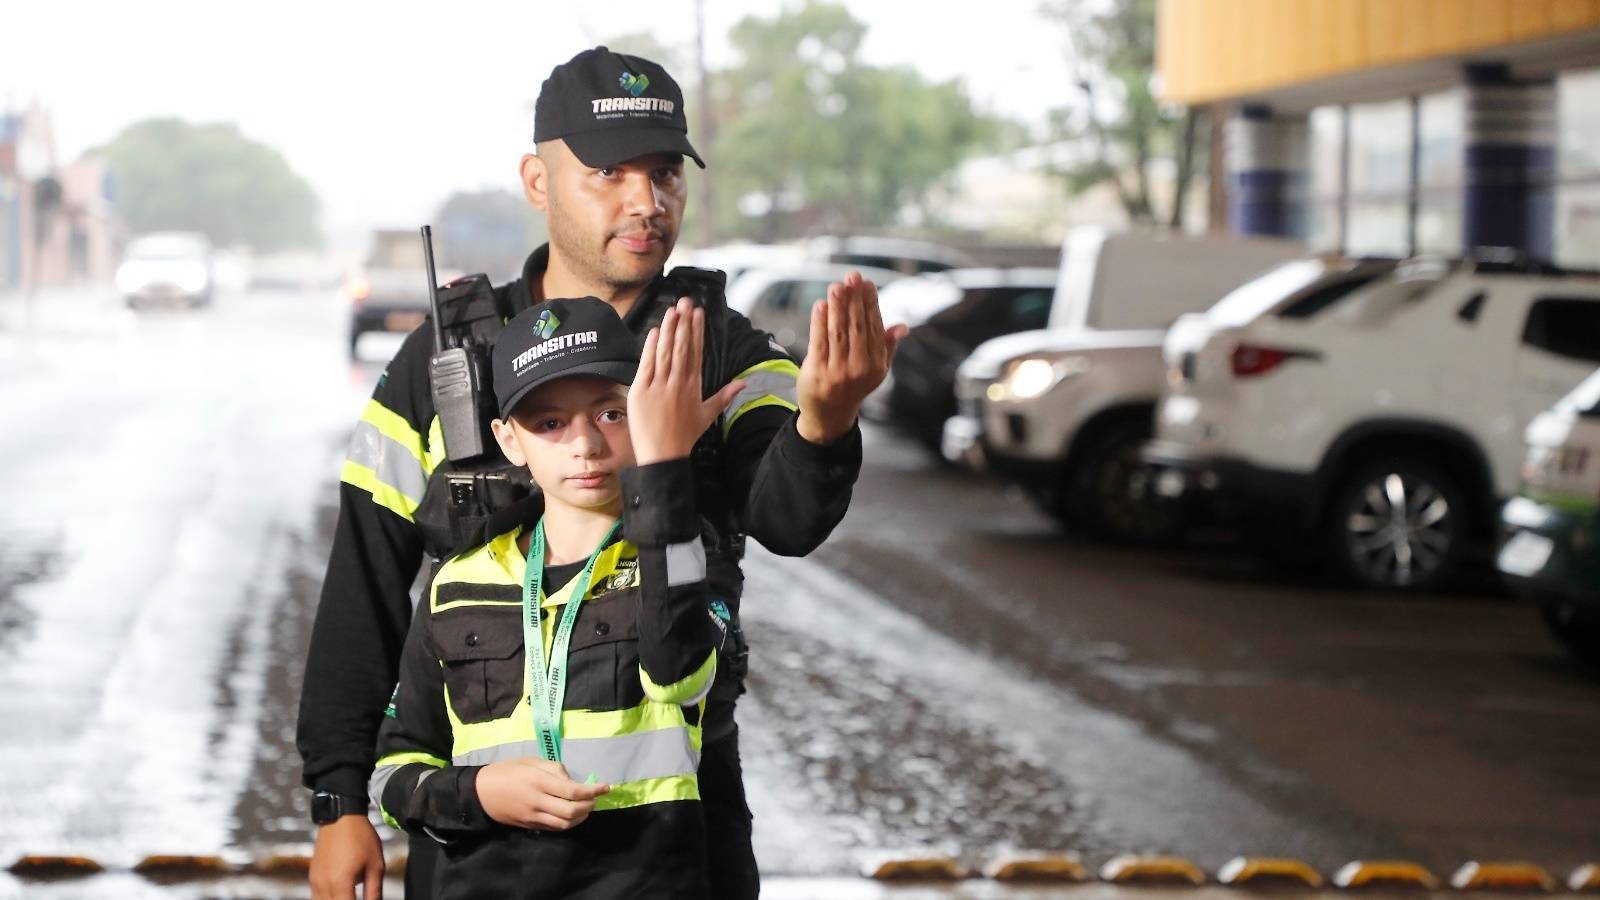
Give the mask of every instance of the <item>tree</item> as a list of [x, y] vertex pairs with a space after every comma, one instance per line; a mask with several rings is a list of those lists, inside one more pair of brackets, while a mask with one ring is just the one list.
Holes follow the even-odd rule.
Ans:
[[708, 162], [715, 167], [719, 199], [718, 222], [746, 221], [744, 230], [766, 240], [806, 230], [843, 230], [878, 227], [893, 223], [901, 209], [949, 173], [986, 133], [987, 127], [957, 82], [931, 83], [909, 67], [879, 68], [862, 64], [858, 55], [866, 27], [840, 4], [810, 0], [770, 18], [745, 17], [729, 33], [737, 61], [729, 70], [715, 74], [718, 133]]
[[133, 233], [161, 230], [191, 230], [205, 233], [218, 245], [246, 244], [261, 252], [321, 245], [318, 198], [308, 183], [294, 172], [275, 149], [245, 137], [233, 123], [192, 124], [173, 117], [135, 122], [96, 152], [106, 159], [117, 181], [120, 212]]
[[[1074, 194], [1107, 182], [1114, 186], [1130, 221], [1139, 224], [1163, 223], [1172, 228], [1182, 228], [1187, 195], [1199, 162], [1197, 140], [1202, 112], [1193, 108], [1177, 110], [1163, 106], [1150, 90], [1155, 60], [1155, 20], [1157, 0], [1108, 0], [1087, 12], [1084, 4], [1060, 0], [1051, 0], [1042, 8], [1045, 15], [1062, 25], [1079, 68], [1078, 85], [1084, 95], [1082, 108], [1058, 112], [1053, 118], [1060, 137], [1090, 142], [1096, 151], [1090, 161], [1060, 173]], [[1168, 196], [1159, 199], [1152, 183], [1152, 164], [1159, 159], [1171, 159], [1174, 171]], [[1157, 208], [1165, 202], [1165, 217]]]

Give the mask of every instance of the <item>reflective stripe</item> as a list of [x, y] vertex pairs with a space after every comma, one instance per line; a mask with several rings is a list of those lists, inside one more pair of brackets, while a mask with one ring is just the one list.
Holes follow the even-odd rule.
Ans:
[[373, 426], [380, 432], [394, 441], [419, 463], [423, 462], [425, 451], [425, 445], [422, 435], [402, 416], [386, 407], [375, 399], [368, 402], [359, 421]]
[[428, 476], [419, 458], [412, 455], [407, 447], [368, 421], [358, 423], [352, 435], [347, 454], [347, 461], [371, 470], [383, 481], [408, 497], [420, 499], [425, 491]]
[[[690, 738], [689, 729], [685, 727], [649, 731], [601, 738], [565, 739], [562, 743], [562, 762], [572, 779], [581, 782], [593, 776], [597, 781], [611, 785], [683, 775], [693, 775], [698, 768], [699, 754]], [[455, 766], [477, 766], [528, 757], [542, 758], [538, 741], [520, 741], [473, 751], [453, 758]]]
[[620, 785], [613, 785], [610, 792], [596, 799], [594, 809], [600, 811], [619, 809], [678, 800], [699, 800], [698, 782], [694, 776], [672, 776], [665, 778], [644, 780]]
[[[449, 763], [444, 759], [420, 752], [406, 752], [387, 755], [380, 759], [369, 782], [369, 796], [377, 805], [385, 821], [396, 829], [401, 829], [400, 825], [383, 806], [383, 795], [390, 780], [404, 766], [414, 764], [422, 764], [441, 769]], [[421, 774], [415, 786], [420, 786], [423, 780], [435, 772], [431, 771]]]
[[697, 705], [708, 693], [714, 681], [716, 666], [716, 653], [711, 651], [704, 662], [693, 672], [679, 681], [668, 685], [658, 685], [649, 678], [643, 667], [639, 667], [640, 683], [648, 699], [658, 703], [670, 703], [685, 707]]
[[419, 503], [385, 482], [371, 469], [348, 460], [343, 463], [341, 471], [341, 482], [366, 491], [372, 495], [374, 503], [390, 510], [407, 521], [414, 521], [414, 515]]
[[704, 581], [707, 573], [706, 555], [703, 542], [697, 538], [691, 541], [667, 545], [665, 550], [667, 582], [670, 588]]
[[744, 380], [747, 384], [735, 397], [724, 417], [723, 428], [724, 436], [730, 431], [734, 422], [745, 413], [764, 406], [782, 406], [792, 411], [797, 409], [797, 383], [799, 368], [791, 359], [770, 360], [753, 366], [730, 380]]
[[446, 459], [446, 451], [440, 419], [436, 414], [431, 421], [427, 432], [426, 449], [422, 461], [424, 469], [429, 475]]

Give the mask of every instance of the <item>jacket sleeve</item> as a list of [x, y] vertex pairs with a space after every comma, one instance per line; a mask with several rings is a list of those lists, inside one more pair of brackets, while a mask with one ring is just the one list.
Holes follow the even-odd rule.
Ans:
[[661, 462], [624, 470], [621, 477], [624, 501], [623, 537], [637, 547], [640, 580], [639, 649], [641, 684], [649, 700], [689, 706], [700, 702], [709, 691], [715, 675], [715, 645], [722, 635], [709, 605], [706, 588], [706, 558], [694, 497], [694, 473], [687, 458]]
[[413, 605], [410, 590], [423, 558], [423, 543], [412, 518], [431, 472], [443, 454], [437, 431], [426, 371], [433, 332], [427, 323], [413, 332], [385, 371], [354, 430], [341, 471], [338, 520], [307, 657], [297, 727], [297, 745], [303, 760], [303, 783], [310, 788], [359, 797], [365, 795], [374, 744], [386, 702], [391, 694]]
[[823, 543], [846, 514], [863, 459], [859, 424], [853, 425], [848, 433], [828, 445], [812, 444], [796, 431], [798, 366], [768, 334], [755, 328], [742, 314], [728, 312], [723, 345], [732, 363], [728, 368], [747, 383], [723, 415], [725, 467], [735, 502], [742, 502], [744, 531], [772, 552], [786, 556], [805, 556]]
[[401, 659], [399, 680], [378, 734], [376, 764], [370, 782], [370, 794], [389, 825], [411, 833], [426, 834], [444, 843], [494, 827], [476, 795], [475, 779], [480, 766], [451, 766], [449, 756], [454, 739], [446, 710], [442, 669], [427, 634], [431, 618], [425, 611], [413, 618]]

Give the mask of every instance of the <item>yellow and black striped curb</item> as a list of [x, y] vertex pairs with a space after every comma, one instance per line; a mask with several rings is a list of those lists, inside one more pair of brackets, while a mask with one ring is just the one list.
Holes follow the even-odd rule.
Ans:
[[[1555, 891], [1559, 883], [1543, 867], [1529, 862], [1468, 861], [1445, 882], [1419, 863], [1401, 860], [1355, 860], [1343, 866], [1327, 878], [1313, 867], [1298, 859], [1238, 856], [1227, 862], [1212, 877], [1189, 859], [1174, 856], [1118, 855], [1105, 862], [1093, 876], [1081, 860], [1070, 854], [1021, 854], [996, 857], [973, 872], [950, 856], [881, 854], [865, 860], [860, 874], [875, 880], [897, 882], [950, 882], [978, 876], [1002, 882], [1072, 884], [1097, 880], [1111, 884], [1201, 886], [1210, 883], [1234, 887], [1274, 886], [1319, 889], [1329, 885], [1346, 891], [1370, 888], [1473, 891]], [[1573, 892], [1600, 892], [1600, 864], [1585, 864], [1575, 869], [1559, 886]]]
[[[1153, 886], [1287, 887], [1316, 890], [1329, 886], [1350, 892], [1371, 888], [1424, 890], [1549, 892], [1557, 890], [1600, 893], [1600, 863], [1581, 864], [1559, 882], [1542, 866], [1530, 862], [1468, 861], [1445, 880], [1418, 863], [1401, 860], [1355, 860], [1341, 867], [1329, 878], [1297, 858], [1233, 857], [1212, 876], [1184, 857], [1127, 854], [1115, 856], [1093, 871], [1073, 854], [1016, 853], [994, 857], [974, 871], [951, 856], [880, 852], [864, 859], [860, 875], [879, 882], [938, 883], [980, 878], [1008, 884], [1076, 884], [1097, 881], [1114, 885]], [[109, 865], [85, 856], [24, 854], [6, 868], [13, 876], [31, 880], [57, 880], [89, 877], [107, 872], [129, 871], [160, 883], [248, 876], [302, 880], [309, 876], [310, 853], [298, 849], [267, 853], [257, 857], [181, 854], [148, 855], [130, 866]], [[386, 874], [396, 877], [404, 872], [406, 855], [391, 854]]]

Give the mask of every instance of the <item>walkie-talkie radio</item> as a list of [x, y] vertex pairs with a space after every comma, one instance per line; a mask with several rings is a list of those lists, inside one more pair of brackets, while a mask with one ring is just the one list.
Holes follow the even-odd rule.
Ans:
[[483, 456], [490, 446], [486, 424], [493, 416], [494, 406], [487, 378], [488, 346], [480, 346], [468, 335], [451, 334], [441, 309], [430, 226], [422, 225], [421, 231], [428, 282], [430, 304], [434, 322], [434, 351], [429, 364], [429, 381], [436, 411], [439, 417], [448, 458], [454, 462], [465, 462]]
[[443, 439], [446, 459], [434, 474], [415, 517], [431, 553], [441, 557], [485, 541], [501, 528], [496, 516], [516, 518], [518, 504], [531, 494], [531, 480], [525, 468], [513, 466], [502, 456], [489, 428], [497, 413], [489, 367], [492, 345], [507, 316], [485, 274], [467, 276], [438, 287], [430, 225], [421, 227], [434, 334], [434, 351], [429, 361], [430, 390]]

